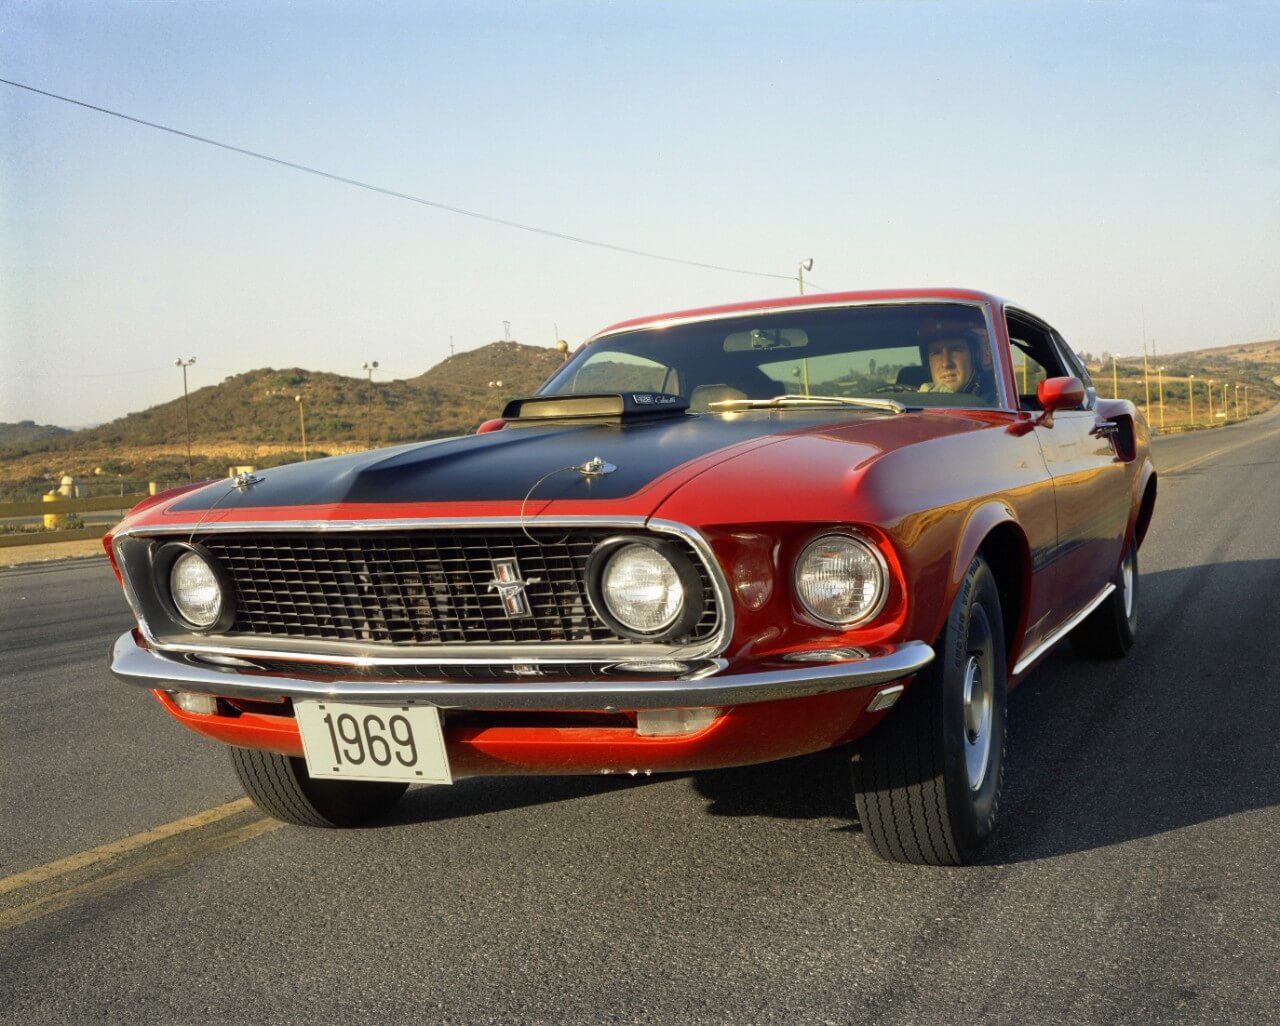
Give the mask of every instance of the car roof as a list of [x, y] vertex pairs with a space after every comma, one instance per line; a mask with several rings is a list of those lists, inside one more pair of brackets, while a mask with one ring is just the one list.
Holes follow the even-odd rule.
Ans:
[[811, 295], [791, 296], [690, 309], [630, 319], [611, 325], [592, 336], [592, 340], [616, 333], [643, 328], [659, 328], [681, 323], [717, 319], [743, 313], [792, 309], [817, 309], [875, 302], [918, 301], [955, 301], [990, 304], [994, 309], [1005, 305], [1004, 300], [992, 294], [978, 290], [961, 288], [908, 288], [838, 292], [828, 292]]

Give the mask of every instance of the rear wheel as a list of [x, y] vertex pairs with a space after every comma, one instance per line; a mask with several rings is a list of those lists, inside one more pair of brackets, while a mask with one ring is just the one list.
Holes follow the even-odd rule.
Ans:
[[1006, 658], [999, 598], [992, 572], [983, 558], [976, 557], [968, 569], [937, 646], [937, 659], [918, 675], [897, 706], [854, 751], [853, 770], [856, 804], [864, 833], [878, 855], [891, 861], [935, 865], [961, 865], [972, 861], [993, 830], [1003, 783], [1006, 729]]
[[1124, 656], [1134, 644], [1138, 622], [1138, 595], [1139, 581], [1136, 543], [1131, 542], [1113, 582], [1115, 589], [1069, 636], [1077, 654], [1092, 658], [1119, 658]]
[[262, 811], [279, 820], [293, 825], [323, 827], [355, 827], [384, 814], [394, 806], [407, 788], [407, 784], [345, 781], [311, 778], [303, 759], [256, 750], [234, 747], [230, 749], [233, 767], [247, 795]]

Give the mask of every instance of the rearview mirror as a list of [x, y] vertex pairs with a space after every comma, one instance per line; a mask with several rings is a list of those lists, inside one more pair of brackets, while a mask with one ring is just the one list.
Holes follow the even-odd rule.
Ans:
[[725, 352], [736, 352], [800, 348], [808, 345], [807, 331], [796, 328], [754, 328], [750, 330], [732, 333], [725, 338], [723, 347]]

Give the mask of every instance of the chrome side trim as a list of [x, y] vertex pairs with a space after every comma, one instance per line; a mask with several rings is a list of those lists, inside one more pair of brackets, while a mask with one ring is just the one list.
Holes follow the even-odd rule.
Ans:
[[738, 705], [806, 697], [873, 686], [910, 677], [934, 659], [933, 647], [919, 641], [870, 648], [866, 658], [828, 664], [791, 665], [754, 672], [706, 676], [697, 679], [544, 681], [533, 678], [510, 681], [382, 681], [328, 680], [249, 674], [242, 671], [197, 665], [142, 647], [128, 631], [112, 645], [111, 671], [124, 682], [151, 689], [176, 690], [246, 699], [315, 698], [369, 702], [419, 702], [447, 709], [605, 711]]
[[[149, 646], [160, 651], [209, 655], [293, 656], [338, 664], [367, 666], [424, 663], [526, 663], [553, 662], [612, 663], [641, 658], [705, 659], [717, 657], [727, 648], [734, 627], [734, 611], [727, 582], [708, 542], [700, 533], [683, 524], [640, 516], [566, 516], [556, 517], [419, 518], [413, 519], [258, 521], [243, 522], [211, 521], [200, 524], [198, 533], [327, 532], [379, 530], [397, 531], [528, 527], [625, 527], [679, 536], [692, 546], [706, 569], [715, 593], [721, 623], [716, 635], [696, 646], [639, 643], [625, 644], [578, 643], [538, 647], [461, 645], [423, 646], [360, 645], [352, 642], [328, 642], [311, 639], [203, 639], [194, 634], [191, 641], [161, 643], [147, 623], [128, 575], [123, 573], [125, 596]], [[113, 537], [117, 566], [126, 566], [118, 547], [125, 538], [144, 538], [192, 534], [192, 524], [127, 527]]]
[[1114, 583], [1108, 583], [1098, 594], [1079, 611], [1059, 627], [1022, 658], [1014, 667], [1014, 675], [1020, 674], [1061, 640], [1101, 604], [1115, 589]]

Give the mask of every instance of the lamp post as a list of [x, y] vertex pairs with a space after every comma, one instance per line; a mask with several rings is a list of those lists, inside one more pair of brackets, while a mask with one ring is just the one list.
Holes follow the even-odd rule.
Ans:
[[1165, 426], [1164, 411], [1163, 382], [1163, 366], [1158, 366], [1157, 370], [1158, 374], [1158, 394], [1160, 421], [1160, 430], [1163, 432]]
[[307, 443], [305, 430], [304, 401], [303, 395], [299, 394], [294, 396], [294, 400], [298, 407], [300, 419], [301, 439], [304, 462], [308, 459]]
[[798, 264], [798, 272], [799, 294], [804, 296], [804, 272], [807, 270], [811, 271], [814, 263], [813, 257], [803, 261]]
[[196, 362], [196, 358], [193, 356], [187, 359], [179, 358], [175, 359], [175, 366], [182, 368], [184, 399], [184, 416], [186, 432], [188, 481], [193, 481], [190, 425], [189, 412], [189, 402], [187, 376], [187, 368]]
[[367, 448], [372, 449], [372, 432], [371, 411], [372, 389], [372, 372], [379, 367], [379, 361], [375, 361], [363, 363], [362, 368], [367, 374], [368, 380], [366, 395], [366, 422]]
[[1240, 416], [1240, 398], [1239, 394], [1241, 385], [1237, 384], [1234, 387], [1234, 394], [1237, 420], [1241, 419]]
[[1224, 415], [1224, 419], [1229, 419], [1229, 408], [1227, 400], [1227, 394], [1229, 386], [1225, 380], [1223, 384], [1221, 405]]

